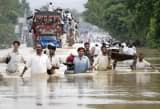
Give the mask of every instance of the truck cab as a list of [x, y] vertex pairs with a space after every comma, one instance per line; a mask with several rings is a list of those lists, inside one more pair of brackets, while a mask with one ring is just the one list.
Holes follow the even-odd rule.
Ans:
[[41, 35], [40, 36], [39, 43], [41, 44], [43, 48], [45, 48], [49, 45], [47, 44], [51, 44], [51, 43], [57, 47], [55, 48], [61, 48], [61, 41], [57, 39], [55, 35], [51, 34], [43, 34]]
[[60, 21], [61, 23], [61, 15], [60, 15], [56, 12], [43, 11], [39, 11], [34, 14], [32, 26], [32, 34], [33, 44], [34, 42], [33, 47], [37, 42], [39, 43], [44, 47], [42, 48], [46, 48], [50, 42], [51, 43], [54, 44], [56, 47], [61, 48], [61, 37], [59, 37], [63, 34], [61, 25]]

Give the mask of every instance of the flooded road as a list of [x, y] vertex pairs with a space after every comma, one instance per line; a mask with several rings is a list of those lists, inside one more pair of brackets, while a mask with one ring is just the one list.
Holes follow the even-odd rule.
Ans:
[[[116, 71], [110, 71], [106, 72], [95, 72], [92, 74], [88, 75], [70, 76], [64, 75], [60, 77], [55, 76], [50, 78], [49, 77], [41, 79], [27, 78], [22, 79], [22, 78], [7, 78], [0, 81], [0, 109], [59, 109], [67, 109], [65, 108], [74, 109], [133, 109], [137, 108], [146, 109], [159, 109], [160, 105], [160, 73], [156, 72], [131, 72], [123, 71], [120, 72]], [[63, 50], [57, 50], [58, 54], [64, 57]]]
[[154, 107], [154, 109], [159, 109], [160, 103], [160, 74], [138, 73], [136, 74], [122, 74], [107, 72], [98, 72], [95, 76], [81, 77], [75, 77], [53, 78], [49, 78], [46, 80], [33, 80], [25, 78], [26, 79], [5, 79], [0, 82], [0, 109], [29, 109], [27, 108], [34, 109], [53, 109], [51, 108], [63, 109], [67, 108], [74, 109], [104, 109], [108, 108], [113, 109], [111, 108], [126, 109], [133, 109], [137, 107], [141, 107], [141, 109], [150, 109]]

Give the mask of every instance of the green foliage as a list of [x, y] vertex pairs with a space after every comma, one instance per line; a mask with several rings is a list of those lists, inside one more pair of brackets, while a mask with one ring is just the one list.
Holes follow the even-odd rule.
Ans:
[[0, 44], [3, 45], [7, 45], [14, 40], [18, 39], [17, 38], [14, 32], [14, 25], [18, 24], [17, 23], [17, 18], [23, 16], [24, 16], [25, 9], [29, 11], [29, 4], [25, 1], [27, 0], [22, 0], [22, 3], [19, 3], [19, 0], [0, 0]]
[[112, 36], [120, 40], [138, 40], [142, 42], [151, 47], [159, 47], [160, 45], [160, 7], [160, 0], [88, 0], [88, 3], [84, 6], [86, 7], [86, 11], [84, 12], [85, 20], [102, 28], [109, 32]]
[[13, 29], [14, 31], [14, 26], [10, 24], [6, 25], [7, 24], [0, 24], [0, 40], [1, 44], [7, 44], [11, 43], [14, 39], [16, 39], [15, 35]]

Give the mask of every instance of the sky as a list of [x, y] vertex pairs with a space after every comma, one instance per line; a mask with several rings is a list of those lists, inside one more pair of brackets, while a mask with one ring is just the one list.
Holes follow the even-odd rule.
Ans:
[[80, 12], [84, 11], [85, 7], [84, 9], [84, 4], [88, 1], [86, 0], [26, 0], [29, 2], [32, 9], [39, 8], [43, 6], [44, 5], [48, 4], [49, 2], [53, 2], [57, 8], [58, 7], [67, 8], [74, 9], [78, 10]]

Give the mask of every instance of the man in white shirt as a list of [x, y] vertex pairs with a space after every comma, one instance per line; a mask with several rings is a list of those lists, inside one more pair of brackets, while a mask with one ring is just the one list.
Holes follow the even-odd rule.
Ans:
[[19, 50], [20, 44], [20, 42], [18, 41], [14, 41], [13, 44], [13, 50], [6, 56], [8, 57], [3, 57], [2, 59], [6, 61], [7, 65], [6, 71], [8, 72], [6, 73], [18, 73], [19, 71], [19, 69], [20, 63], [24, 63], [25, 65], [26, 62], [23, 57]]
[[[51, 69], [51, 65], [47, 55], [43, 54], [43, 50], [41, 45], [39, 44], [37, 44], [36, 47], [36, 54], [33, 55], [31, 59], [28, 63], [28, 66], [26, 66], [31, 68], [31, 75], [43, 74], [47, 73], [47, 69]], [[20, 76], [23, 77], [23, 76], [25, 72], [25, 69]]]
[[55, 45], [51, 44], [48, 45], [49, 53], [49, 58], [51, 65], [52, 69], [51, 67], [51, 70], [49, 70], [46, 72], [50, 75], [54, 74], [56, 69], [59, 69], [60, 65], [60, 61], [59, 60], [55, 55], [56, 48]]
[[95, 60], [93, 66], [94, 68], [100, 71], [105, 71], [111, 68], [110, 62], [111, 64], [111, 58], [108, 54], [108, 50], [107, 50], [106, 46], [102, 46], [101, 49], [102, 54], [99, 55]]

